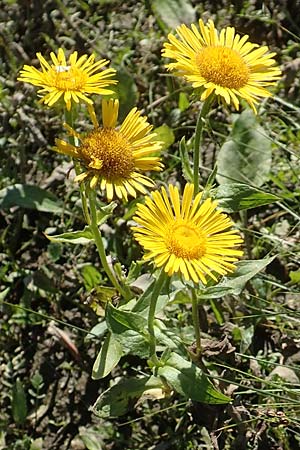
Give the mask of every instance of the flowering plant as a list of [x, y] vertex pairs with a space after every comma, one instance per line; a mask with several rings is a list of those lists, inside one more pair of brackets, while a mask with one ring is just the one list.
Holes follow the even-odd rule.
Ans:
[[[40, 69], [26, 65], [21, 71], [19, 80], [41, 88], [38, 92], [43, 103], [50, 107], [62, 102], [65, 112], [67, 137], [57, 137], [54, 150], [72, 158], [76, 173], [73, 181], [79, 185], [85, 227], [81, 230], [69, 230], [59, 235], [46, 235], [52, 242], [95, 243], [106, 279], [102, 282], [108, 293], [100, 336], [96, 327], [88, 332], [101, 340], [100, 350], [94, 364], [92, 376], [97, 379], [107, 376], [118, 364], [122, 356], [130, 354], [147, 360], [148, 373], [133, 380], [122, 380], [100, 396], [93, 408], [96, 415], [120, 416], [130, 405], [130, 401], [154, 390], [157, 398], [168, 396], [175, 392], [194, 401], [215, 404], [225, 404], [231, 401], [230, 393], [220, 386], [205, 363], [199, 317], [199, 311], [206, 299], [215, 299], [229, 293], [240, 292], [247, 281], [269, 263], [269, 259], [257, 262], [254, 269], [253, 261], [239, 261], [243, 256], [244, 239], [228, 213], [243, 210], [242, 202], [250, 207], [258, 206], [254, 194], [257, 189], [238, 183], [227, 185], [227, 192], [222, 183], [222, 175], [215, 167], [205, 186], [200, 185], [200, 154], [203, 131], [218, 98], [227, 108], [232, 104], [237, 110], [244, 99], [256, 114], [256, 106], [261, 99], [272, 96], [268, 88], [280, 78], [280, 72], [267, 48], [248, 43], [248, 37], [236, 34], [234, 28], [228, 27], [218, 32], [211, 20], [206, 26], [201, 19], [198, 27], [194, 23], [189, 27], [182, 25], [176, 29], [177, 37], [170, 33], [163, 49], [163, 56], [176, 62], [166, 62], [167, 69], [191, 83], [203, 103], [194, 127], [193, 148], [188, 148], [185, 139], [180, 142], [181, 160], [184, 181], [178, 179], [169, 184], [164, 169], [163, 142], [145, 115], [134, 106], [122, 121], [118, 121], [119, 101], [113, 92], [115, 69], [102, 69], [109, 61], [103, 60], [96, 62], [94, 56], [79, 56], [75, 50], [67, 60], [63, 50], [50, 54], [52, 65], [39, 53]], [[141, 259], [129, 260], [126, 272], [118, 262], [113, 264], [106, 251], [102, 227], [107, 220], [118, 217], [117, 206], [126, 205], [134, 198], [132, 213], [127, 220], [132, 234], [132, 246], [140, 244]], [[166, 325], [164, 313], [173, 301], [184, 296], [184, 304], [191, 304], [191, 317], [194, 329], [194, 340], [189, 346], [184, 338]], [[76, 131], [76, 107], [79, 103], [87, 107], [93, 129]], [[109, 96], [102, 99], [102, 124], [98, 122], [94, 107], [99, 103], [91, 99], [91, 94]], [[255, 119], [253, 112], [245, 111], [237, 121], [239, 130]], [[147, 284], [137, 289], [138, 281], [147, 274]], [[273, 200], [263, 198], [261, 205]], [[220, 188], [216, 188], [216, 180], [220, 182]], [[252, 137], [257, 129], [252, 126]], [[216, 303], [211, 302], [217, 312]]]

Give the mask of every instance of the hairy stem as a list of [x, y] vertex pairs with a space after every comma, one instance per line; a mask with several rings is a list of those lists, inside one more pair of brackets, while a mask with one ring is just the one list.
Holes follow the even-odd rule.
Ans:
[[[86, 193], [86, 188], [84, 184], [85, 183], [80, 183], [79, 187], [82, 207], [84, 217], [87, 224], [90, 225], [91, 220], [89, 214], [87, 198]], [[76, 115], [76, 111], [73, 108], [69, 111], [65, 110], [65, 123], [71, 127], [73, 128], [74, 120], [74, 116]], [[79, 175], [81, 171], [80, 164], [76, 161], [73, 159], [74, 166], [76, 175]], [[77, 146], [78, 144], [78, 139], [75, 137], [71, 136], [70, 135], [69, 140], [72, 145]]]
[[197, 121], [195, 132], [194, 150], [193, 171], [194, 194], [196, 195], [199, 191], [199, 177], [200, 155], [201, 145], [203, 130], [204, 121], [209, 111], [213, 98], [211, 94], [204, 102], [200, 111]]
[[201, 334], [199, 316], [197, 297], [195, 289], [192, 289], [192, 315], [195, 333], [196, 341], [196, 355], [198, 356], [200, 355], [202, 351], [201, 338]]
[[156, 339], [154, 329], [154, 319], [157, 301], [159, 295], [162, 289], [165, 279], [165, 274], [162, 268], [160, 274], [156, 281], [151, 295], [149, 311], [148, 316], [148, 328], [149, 336], [150, 358], [151, 362], [158, 366], [159, 362], [156, 353]]
[[98, 252], [102, 266], [112, 284], [119, 293], [128, 301], [131, 297], [126, 289], [122, 287], [116, 278], [107, 261], [106, 255], [101, 234], [97, 222], [96, 197], [94, 190], [88, 190], [88, 194], [90, 210], [90, 228], [93, 234], [94, 240], [97, 247]]

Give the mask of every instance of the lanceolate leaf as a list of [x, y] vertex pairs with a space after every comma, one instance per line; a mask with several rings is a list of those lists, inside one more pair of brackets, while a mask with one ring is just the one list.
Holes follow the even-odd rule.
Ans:
[[234, 123], [230, 137], [223, 145], [218, 155], [217, 160], [218, 169], [217, 180], [220, 184], [230, 183], [239, 181], [245, 183], [249, 183], [259, 187], [267, 180], [270, 171], [272, 151], [271, 146], [271, 140], [267, 137], [263, 128], [258, 124], [256, 116], [251, 110], [245, 110], [239, 116]]
[[92, 408], [93, 412], [99, 417], [105, 418], [112, 417], [117, 417], [125, 414], [129, 407], [133, 405], [144, 392], [150, 389], [162, 389], [164, 386], [162, 382], [159, 378], [152, 376], [148, 377], [144, 377], [139, 379], [124, 379], [106, 391], [102, 393], [96, 401]]
[[120, 345], [122, 349], [123, 354], [126, 355], [128, 354], [135, 355], [141, 358], [145, 359], [149, 358], [149, 343], [146, 335], [136, 331], [128, 329], [121, 333], [114, 334], [114, 338]]
[[215, 389], [213, 385], [206, 375], [193, 363], [186, 360], [174, 352], [172, 352], [165, 365], [158, 368], [158, 375], [162, 376], [170, 387], [183, 396], [199, 402], [211, 404], [224, 404], [230, 402], [230, 398]]
[[144, 332], [147, 328], [147, 320], [140, 315], [129, 311], [125, 311], [119, 308], [116, 308], [112, 305], [109, 302], [106, 309], [106, 320], [109, 328], [116, 334], [121, 333], [127, 330], [133, 330], [139, 332]]
[[123, 354], [121, 345], [119, 343], [110, 332], [106, 337], [104, 342], [93, 366], [92, 377], [94, 379], [98, 379], [103, 378], [108, 375], [111, 371], [118, 363]]
[[26, 396], [22, 382], [18, 379], [17, 379], [13, 387], [12, 396], [12, 413], [15, 423], [19, 425], [24, 423], [26, 419], [27, 413], [27, 407]]
[[60, 214], [67, 211], [63, 208], [61, 203], [55, 195], [37, 186], [24, 184], [15, 184], [0, 190], [0, 207], [4, 209], [8, 209], [12, 207], [17, 206], [28, 209], [38, 210], [39, 211]]
[[194, 23], [196, 19], [195, 11], [191, 4], [190, 0], [153, 0], [151, 3], [152, 10], [161, 24], [164, 23], [170, 28], [175, 28], [183, 23], [190, 25], [193, 21]]
[[271, 257], [258, 260], [246, 260], [238, 262], [236, 271], [232, 274], [226, 277], [216, 286], [208, 287], [203, 291], [201, 293], [201, 298], [218, 298], [223, 296], [227, 294], [235, 295], [239, 295], [244, 288], [246, 283], [272, 262], [272, 261], [276, 256]]
[[261, 190], [243, 183], [229, 183], [227, 184], [223, 184], [215, 190], [215, 197], [218, 201], [219, 205], [225, 212], [230, 213], [235, 212], [246, 209], [250, 209], [278, 201], [281, 199], [275, 195]]
[[185, 139], [185, 137], [183, 137], [180, 142], [179, 146], [180, 150], [182, 168], [183, 174], [187, 182], [192, 182], [193, 180], [193, 172], [191, 168], [191, 164], [186, 144]]
[[83, 230], [66, 232], [58, 235], [51, 235], [45, 234], [48, 239], [53, 242], [63, 242], [75, 244], [80, 244], [85, 245], [89, 243], [93, 240], [93, 235], [88, 225]]
[[106, 321], [109, 329], [113, 335], [115, 340], [120, 344], [123, 353], [126, 354], [130, 353], [138, 356], [142, 358], [149, 358], [149, 347], [147, 333], [147, 320], [139, 314], [134, 313], [115, 308], [108, 302], [106, 310]]

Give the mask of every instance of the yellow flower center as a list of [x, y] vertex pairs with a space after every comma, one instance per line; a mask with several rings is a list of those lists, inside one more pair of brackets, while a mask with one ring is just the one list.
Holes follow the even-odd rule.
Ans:
[[62, 91], [66, 91], [70, 90], [77, 91], [84, 88], [88, 79], [88, 75], [76, 67], [72, 66], [54, 66], [53, 71], [49, 74], [51, 78], [51, 85], [56, 87], [57, 89]]
[[179, 258], [196, 259], [201, 258], [205, 254], [206, 250], [206, 240], [199, 229], [194, 225], [190, 223], [178, 223], [177, 221], [170, 227], [166, 243], [167, 247], [172, 254]]
[[206, 80], [222, 87], [233, 89], [238, 89], [246, 85], [249, 79], [250, 70], [239, 53], [231, 48], [223, 47], [205, 47], [196, 54], [196, 62], [201, 76]]
[[79, 150], [81, 156], [89, 168], [93, 169], [98, 171], [100, 175], [108, 179], [116, 179], [128, 177], [134, 168], [134, 160], [130, 144], [126, 138], [119, 132], [110, 128], [99, 128], [95, 129], [84, 138], [80, 147]]

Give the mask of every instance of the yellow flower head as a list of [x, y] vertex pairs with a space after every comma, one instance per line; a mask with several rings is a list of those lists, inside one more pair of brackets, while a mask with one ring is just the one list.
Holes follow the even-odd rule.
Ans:
[[42, 97], [41, 101], [50, 106], [56, 103], [62, 96], [68, 110], [70, 110], [72, 102], [78, 103], [82, 101], [92, 105], [93, 101], [86, 95], [93, 94], [107, 95], [113, 92], [105, 87], [116, 84], [118, 81], [110, 79], [117, 72], [111, 68], [100, 71], [109, 61], [103, 59], [94, 63], [95, 58], [94, 55], [89, 56], [85, 54], [78, 59], [78, 51], [72, 52], [67, 63], [63, 49], [59, 48], [57, 55], [53, 52], [49, 53], [53, 64], [49, 64], [41, 54], [37, 52], [37, 57], [40, 61], [41, 71], [32, 66], [25, 65], [21, 71], [18, 80], [29, 83], [42, 88], [38, 92]]
[[139, 203], [134, 219], [140, 227], [136, 226], [132, 227], [135, 239], [143, 246], [146, 252], [144, 258], [148, 260], [152, 258], [158, 267], [163, 267], [165, 272], [171, 277], [174, 273], [181, 273], [186, 280], [191, 280], [196, 283], [200, 282], [207, 284], [206, 275], [217, 281], [216, 274], [224, 275], [235, 270], [234, 262], [244, 253], [236, 248], [243, 241], [237, 231], [230, 229], [233, 224], [228, 216], [216, 209], [218, 203], [209, 198], [202, 202], [202, 193], [198, 193], [193, 200], [194, 184], [186, 184], [181, 202], [177, 188], [169, 184], [169, 196], [164, 188], [152, 193], [152, 198], [147, 197], [144, 205]]
[[193, 87], [202, 89], [201, 101], [207, 99], [212, 93], [224, 100], [228, 105], [232, 103], [236, 109], [239, 109], [239, 98], [245, 99], [256, 113], [255, 105], [260, 98], [272, 96], [265, 87], [272, 85], [280, 78], [281, 72], [278, 67], [273, 67], [276, 63], [273, 57], [276, 53], [268, 53], [268, 46], [261, 46], [248, 42], [248, 35], [240, 36], [233, 27], [225, 27], [219, 34], [215, 27], [213, 21], [209, 20], [206, 26], [200, 18], [199, 23], [200, 31], [194, 23], [190, 28], [185, 25], [181, 25], [177, 29], [178, 38], [171, 34], [168, 35], [169, 43], [165, 43], [162, 52], [163, 56], [177, 61], [165, 65], [168, 69], [185, 78]]
[[80, 146], [75, 146], [62, 140], [56, 139], [56, 150], [61, 153], [67, 154], [81, 161], [86, 171], [75, 177], [77, 181], [87, 180], [93, 190], [99, 182], [101, 190], [106, 190], [107, 200], [112, 200], [115, 191], [117, 197], [127, 200], [127, 193], [136, 198], [136, 191], [146, 193], [145, 186], [152, 187], [155, 183], [142, 173], [148, 171], [161, 171], [163, 166], [157, 153], [161, 148], [161, 143], [155, 140], [155, 133], [151, 133], [152, 126], [147, 121], [146, 117], [141, 116], [137, 108], [133, 108], [129, 113], [120, 127], [116, 129], [119, 105], [118, 100], [102, 100], [102, 119], [103, 125], [99, 126], [93, 107], [88, 107], [94, 127], [94, 129], [85, 136], [76, 133], [72, 128], [68, 127], [69, 133], [80, 141]]

